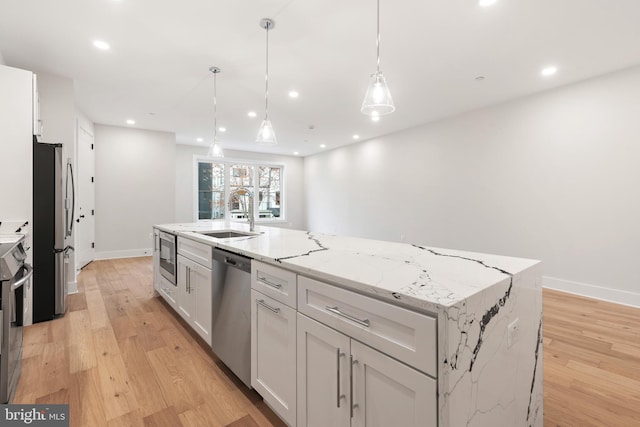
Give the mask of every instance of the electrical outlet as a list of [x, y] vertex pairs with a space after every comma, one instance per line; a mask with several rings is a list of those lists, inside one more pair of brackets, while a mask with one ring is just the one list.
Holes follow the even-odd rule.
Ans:
[[519, 327], [519, 323], [518, 325], [519, 319], [517, 318], [511, 322], [508, 326], [507, 335], [507, 344], [508, 348], [511, 348], [513, 344], [514, 344], [518, 341], [520, 332]]

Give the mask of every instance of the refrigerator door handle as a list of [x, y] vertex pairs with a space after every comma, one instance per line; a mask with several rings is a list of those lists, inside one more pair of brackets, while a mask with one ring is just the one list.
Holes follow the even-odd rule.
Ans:
[[70, 246], [66, 246], [63, 250], [57, 251], [56, 255], [56, 261], [55, 296], [55, 314], [63, 314], [66, 310], [66, 298], [68, 291], [67, 274], [68, 254], [69, 249], [74, 249]]
[[70, 160], [68, 160], [67, 165], [67, 183], [70, 178], [71, 186], [71, 210], [70, 215], [71, 219], [69, 221], [69, 213], [68, 211], [66, 217], [67, 221], [67, 228], [65, 233], [67, 237], [72, 235], [73, 226], [75, 211], [75, 185], [74, 181], [73, 168], [72, 164]]

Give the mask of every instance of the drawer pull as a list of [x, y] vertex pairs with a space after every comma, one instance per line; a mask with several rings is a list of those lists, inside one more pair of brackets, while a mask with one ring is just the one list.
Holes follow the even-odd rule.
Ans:
[[274, 283], [270, 281], [263, 277], [258, 276], [258, 281], [259, 281], [278, 290], [282, 288], [282, 284], [280, 284]]
[[345, 313], [341, 312], [337, 306], [334, 307], [326, 306], [326, 310], [337, 315], [345, 318], [349, 320], [365, 327], [369, 327], [370, 323], [369, 319], [366, 319], [362, 320]]
[[263, 300], [256, 300], [257, 304], [261, 305], [271, 311], [275, 313], [279, 313], [280, 312], [280, 308], [274, 307], [271, 306], [264, 302], [266, 301]]

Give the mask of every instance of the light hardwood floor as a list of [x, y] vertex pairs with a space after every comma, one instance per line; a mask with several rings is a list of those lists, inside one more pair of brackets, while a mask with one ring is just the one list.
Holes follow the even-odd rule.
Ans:
[[[93, 262], [78, 275], [79, 293], [68, 297], [69, 309], [64, 318], [25, 327], [23, 371], [13, 403], [69, 403], [71, 426], [203, 426], [224, 426], [243, 427], [283, 425], [255, 392], [249, 390], [224, 366], [198, 337], [153, 293], [151, 257]], [[640, 426], [640, 310], [552, 291], [544, 290], [544, 426], [603, 426]]]
[[92, 262], [78, 276], [79, 293], [68, 297], [68, 311], [64, 317], [24, 328], [23, 368], [14, 403], [69, 403], [71, 426], [83, 427], [106, 426], [186, 426], [224, 426], [243, 427], [284, 425], [262, 401], [258, 394], [246, 388], [216, 357], [201, 339], [166, 306], [160, 297], [154, 296], [151, 257]]
[[565, 426], [588, 427], [592, 426], [625, 427], [640, 426], [640, 309], [605, 302], [545, 289], [543, 293], [544, 343], [544, 414], [545, 426]]

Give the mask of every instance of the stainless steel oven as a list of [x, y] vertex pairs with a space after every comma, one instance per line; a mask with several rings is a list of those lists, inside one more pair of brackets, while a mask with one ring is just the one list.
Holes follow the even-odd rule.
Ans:
[[26, 262], [26, 253], [23, 246], [24, 236], [14, 236], [10, 238], [0, 238], [0, 284], [1, 288], [0, 309], [0, 404], [11, 403], [21, 373], [24, 309], [24, 287], [31, 279], [34, 270]]
[[169, 281], [172, 285], [177, 286], [177, 270], [176, 251], [177, 237], [170, 233], [159, 231], [159, 242], [160, 246], [159, 263], [160, 271], [161, 275]]

